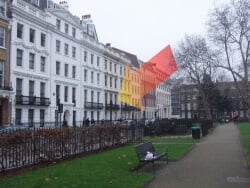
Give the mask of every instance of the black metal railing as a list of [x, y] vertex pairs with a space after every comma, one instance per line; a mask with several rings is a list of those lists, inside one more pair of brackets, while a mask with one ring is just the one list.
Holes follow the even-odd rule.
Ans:
[[142, 141], [143, 129], [140, 127], [132, 129], [129, 129], [125, 126], [94, 126], [92, 127], [61, 128], [37, 129], [31, 129], [22, 131], [3, 134], [1, 135], [0, 144], [0, 172], [5, 170], [18, 168], [30, 165], [32, 165], [47, 161], [52, 161], [58, 159], [63, 159], [80, 154], [89, 153], [94, 151], [103, 150], [132, 142]]
[[40, 97], [30, 96], [16, 95], [16, 105], [27, 105], [42, 106], [49, 106], [50, 104], [50, 99], [48, 98]]
[[85, 100], [84, 107], [87, 109], [103, 109], [104, 107], [103, 103], [90, 102], [86, 102]]
[[105, 104], [105, 109], [108, 110], [112, 110], [110, 109], [115, 110], [119, 110], [120, 109], [120, 105], [116, 104]]
[[10, 86], [0, 85], [0, 90], [12, 91], [14, 89]]
[[128, 105], [121, 105], [121, 109], [123, 110], [130, 111], [134, 110], [138, 110], [136, 107]]

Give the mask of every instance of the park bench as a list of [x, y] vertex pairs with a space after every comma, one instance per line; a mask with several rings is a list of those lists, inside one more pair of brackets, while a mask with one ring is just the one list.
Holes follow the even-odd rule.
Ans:
[[166, 160], [168, 164], [168, 151], [162, 153], [158, 153], [156, 152], [154, 147], [152, 143], [150, 142], [145, 142], [147, 143], [142, 143], [134, 147], [136, 153], [138, 157], [139, 163], [137, 167], [137, 171], [143, 165], [148, 163], [152, 163], [153, 165], [153, 169], [155, 172], [154, 163], [155, 161], [160, 159], [166, 156]]

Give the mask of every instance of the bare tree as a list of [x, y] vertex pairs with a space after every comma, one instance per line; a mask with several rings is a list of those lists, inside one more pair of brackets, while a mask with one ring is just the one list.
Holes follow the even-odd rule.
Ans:
[[215, 71], [213, 67], [213, 55], [211, 51], [207, 45], [206, 41], [203, 37], [195, 35], [191, 35], [193, 36], [185, 36], [184, 40], [181, 41], [179, 45], [175, 55], [179, 69], [182, 71], [183, 75], [184, 79], [185, 78], [193, 84], [196, 85], [197, 88], [201, 97], [201, 101], [203, 105], [205, 111], [205, 115], [207, 119], [212, 119], [211, 114], [210, 107], [207, 94], [203, 89], [202, 85], [204, 80], [204, 75], [209, 75], [213, 76], [215, 73]]
[[247, 113], [250, 104], [248, 98], [248, 89], [250, 57], [250, 27], [249, 23], [250, 13], [250, 0], [232, 0], [230, 4], [215, 8], [212, 12], [208, 24], [208, 31], [210, 39], [214, 42], [216, 48], [217, 48], [219, 56], [217, 63], [214, 65], [217, 67], [222, 68], [227, 71], [231, 74], [239, 94], [241, 102], [242, 109], [244, 109], [244, 116], [247, 117]]

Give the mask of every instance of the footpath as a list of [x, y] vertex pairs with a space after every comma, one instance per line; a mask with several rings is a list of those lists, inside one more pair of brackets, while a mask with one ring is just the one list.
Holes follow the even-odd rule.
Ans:
[[[243, 149], [240, 141], [238, 128], [232, 122], [227, 124], [216, 127], [213, 133], [204, 138], [200, 143], [182, 159], [176, 162], [170, 162], [168, 165], [164, 162], [156, 162], [155, 168], [156, 177], [144, 187], [147, 188], [250, 188], [250, 170], [247, 164]], [[149, 163], [141, 171], [152, 171], [152, 167]]]

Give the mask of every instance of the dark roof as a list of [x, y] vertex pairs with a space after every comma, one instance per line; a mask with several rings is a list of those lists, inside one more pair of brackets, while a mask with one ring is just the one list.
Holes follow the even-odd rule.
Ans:
[[130, 53], [116, 48], [112, 47], [112, 49], [120, 53], [125, 55], [128, 59], [130, 59], [133, 66], [137, 68], [141, 67], [140, 66], [136, 55]]

